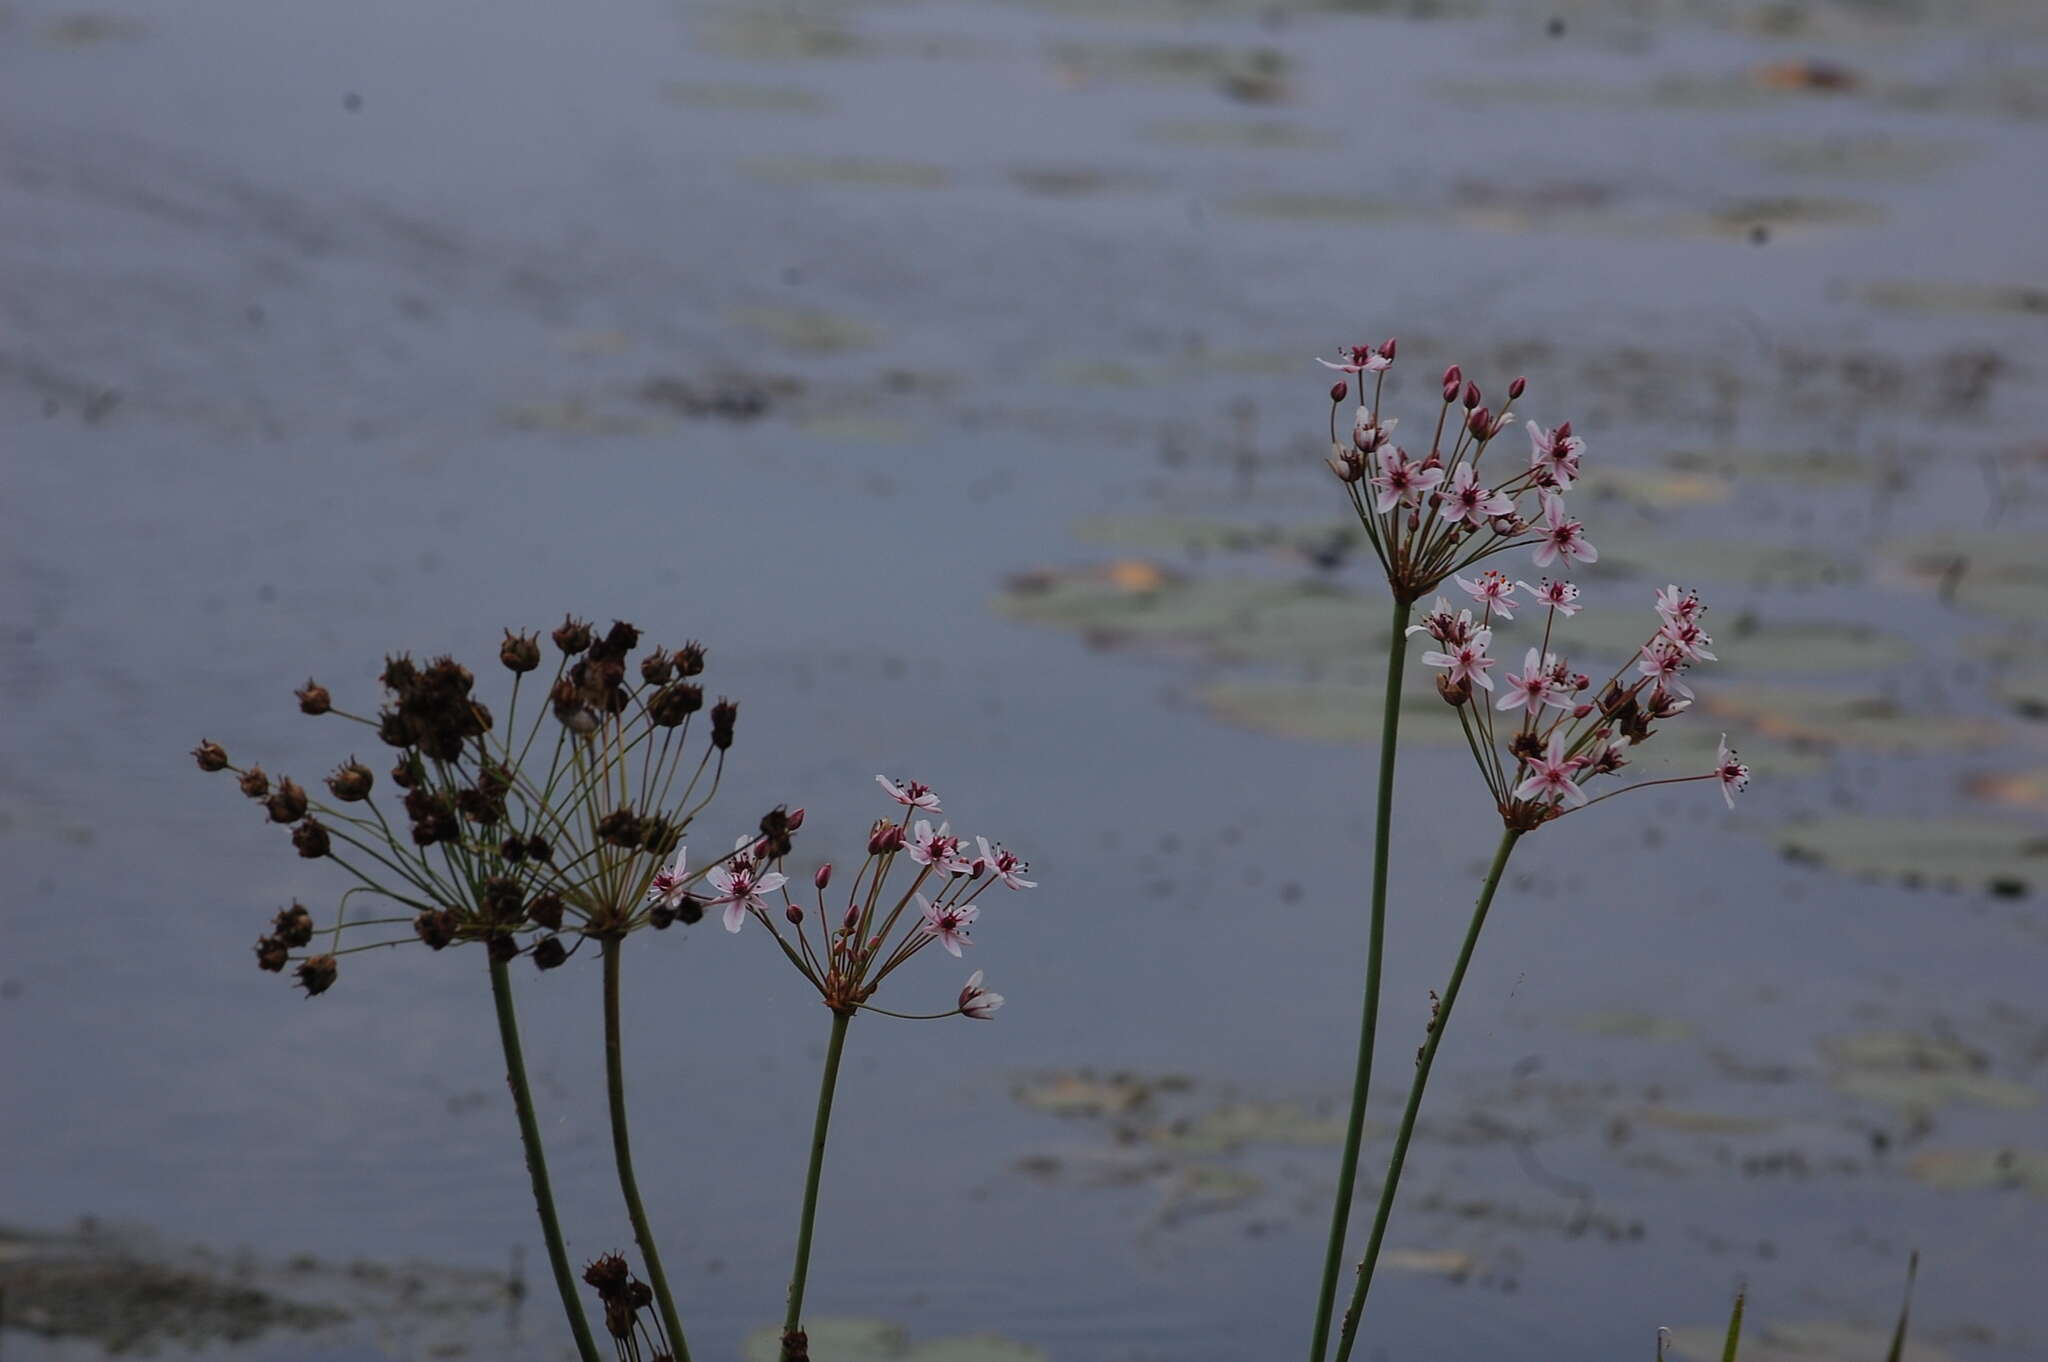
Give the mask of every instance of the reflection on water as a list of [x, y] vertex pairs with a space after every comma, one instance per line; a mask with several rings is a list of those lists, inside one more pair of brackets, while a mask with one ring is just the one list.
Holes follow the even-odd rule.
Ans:
[[[248, 966], [253, 927], [315, 882], [183, 754], [210, 735], [303, 773], [342, 755], [288, 697], [307, 672], [362, 694], [386, 650], [489, 656], [503, 626], [576, 609], [702, 639], [747, 718], [714, 823], [797, 798], [812, 810], [799, 859], [860, 835], [878, 769], [927, 779], [1029, 854], [1047, 887], [977, 937], [1002, 1025], [854, 1028], [811, 1300], [881, 1357], [991, 1331], [1058, 1360], [1265, 1357], [1295, 1347], [1312, 1292], [1359, 961], [1366, 800], [1357, 663], [1380, 619], [1321, 468], [1318, 351], [1398, 333], [1391, 407], [1420, 414], [1449, 359], [1488, 385], [1529, 373], [1528, 414], [1586, 434], [1603, 559], [1581, 621], [1597, 651], [1671, 571], [1708, 593], [1729, 676], [1707, 698], [1764, 778], [1735, 818], [1684, 793], [1537, 839], [1519, 861], [1446, 1050], [1374, 1310], [1387, 1354], [1641, 1355], [1656, 1325], [1711, 1321], [1742, 1278], [1759, 1331], [1841, 1342], [1889, 1321], [1907, 1248], [1925, 1255], [1914, 1323], [1931, 1356], [1997, 1362], [2042, 1352], [2030, 1296], [2043, 1182], [2042, 635], [2039, 144], [2048, 33], [2018, 0], [1931, 5], [743, 4], [591, 9], [210, 4], [164, 11], [17, 2], [0, 13], [0, 411], [5, 411], [9, 725], [0, 821], [16, 871], [1, 984], [9, 1222], [152, 1225], [167, 1268], [245, 1251], [263, 1290], [359, 1313], [326, 1356], [558, 1355], [545, 1312], [424, 1330], [374, 1297], [292, 1283], [290, 1261], [426, 1262], [487, 1294], [532, 1234], [475, 960], [396, 951], [307, 1004]], [[777, 1309], [823, 1019], [768, 953], [702, 930], [652, 939], [627, 965], [643, 1178], [701, 1354], [730, 1357]], [[1476, 790], [1424, 704], [1406, 760], [1387, 1025], [1418, 1031], [1485, 836]], [[524, 984], [541, 1107], [577, 1254], [626, 1242], [604, 1153], [594, 980], [572, 967]], [[313, 1356], [303, 1336], [270, 1334], [247, 1357]], [[73, 1356], [10, 1332], [9, 1356]]]

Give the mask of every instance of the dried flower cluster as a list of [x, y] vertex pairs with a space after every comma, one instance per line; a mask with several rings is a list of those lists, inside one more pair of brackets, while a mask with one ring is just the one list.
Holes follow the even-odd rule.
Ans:
[[[234, 773], [245, 796], [261, 803], [270, 821], [287, 826], [300, 856], [333, 860], [355, 880], [324, 929], [298, 904], [280, 914], [255, 949], [262, 969], [281, 972], [290, 965], [309, 996], [333, 986], [339, 955], [399, 943], [398, 939], [343, 947], [344, 931], [410, 923], [413, 938], [436, 950], [476, 940], [501, 960], [525, 952], [542, 970], [560, 966], [583, 940], [699, 920], [704, 907], [685, 890], [650, 895], [649, 886], [715, 791], [736, 725], [737, 704], [722, 698], [711, 705], [701, 753], [691, 762], [691, 726], [704, 706], [704, 648], [694, 642], [633, 657], [641, 632], [623, 621], [601, 633], [570, 617], [550, 635], [557, 664], [542, 696], [521, 696], [528, 675], [541, 667], [544, 651], [537, 635], [506, 632], [498, 658], [513, 678], [502, 731], [467, 667], [444, 655], [422, 666], [406, 655], [388, 658], [380, 677], [385, 702], [372, 719], [337, 709], [327, 689], [310, 680], [297, 694], [302, 712], [360, 723], [396, 754], [387, 781], [399, 793], [388, 810], [373, 768], [351, 755], [325, 780], [330, 800], [317, 799], [287, 776], [273, 780], [258, 766], [237, 768], [220, 745], [203, 741], [193, 754], [202, 771]], [[412, 910], [413, 917], [346, 917], [347, 900], [361, 894]], [[762, 822], [763, 839], [783, 849], [802, 815], [775, 810]]]
[[597, 1293], [602, 1307], [604, 1326], [621, 1362], [675, 1362], [674, 1353], [655, 1307], [653, 1288], [633, 1275], [623, 1254], [608, 1252], [586, 1265], [582, 1279]]
[[[1567, 512], [1564, 498], [1577, 478], [1584, 443], [1566, 422], [1553, 430], [1527, 423], [1531, 447], [1526, 467], [1511, 469], [1489, 483], [1479, 468], [1494, 440], [1511, 426], [1514, 413], [1485, 406], [1481, 389], [1454, 364], [1443, 372], [1440, 407], [1428, 452], [1418, 459], [1392, 439], [1398, 420], [1381, 416], [1380, 399], [1385, 373], [1394, 361], [1398, 345], [1391, 338], [1377, 347], [1347, 347], [1342, 362], [1318, 362], [1358, 379], [1358, 399], [1347, 440], [1339, 437], [1338, 414], [1351, 389], [1347, 380], [1331, 388], [1330, 467], [1343, 484], [1398, 602], [1416, 602], [1448, 577], [1508, 548], [1534, 545], [1537, 565], [1596, 561], [1597, 551]], [[1507, 386], [1507, 401], [1519, 400], [1527, 386], [1519, 376]], [[1365, 391], [1366, 374], [1374, 375], [1370, 400]]]

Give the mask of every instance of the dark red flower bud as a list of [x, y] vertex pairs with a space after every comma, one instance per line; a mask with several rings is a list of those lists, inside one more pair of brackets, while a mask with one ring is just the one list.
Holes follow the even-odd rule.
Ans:
[[1395, 358], [1397, 350], [1397, 339], [1390, 337], [1380, 345], [1378, 353], [1381, 357], [1390, 361]]
[[515, 633], [507, 628], [500, 650], [500, 660], [505, 667], [516, 674], [522, 674], [537, 669], [541, 660], [541, 652], [536, 635], [525, 633]]
[[792, 902], [785, 909], [785, 917], [793, 925], [801, 925], [804, 915], [802, 908]]
[[590, 625], [571, 616], [565, 616], [564, 622], [552, 632], [551, 638], [560, 651], [566, 655], [573, 655], [586, 651], [592, 643], [592, 635]]
[[1447, 388], [1455, 388], [1462, 385], [1463, 379], [1461, 367], [1455, 363], [1447, 367], [1442, 378], [1442, 384]]
[[1349, 393], [1348, 382], [1340, 380], [1332, 385], [1329, 395], [1333, 404], [1343, 402]]
[[842, 929], [850, 933], [857, 928], [863, 914], [861, 905], [850, 903], [843, 916]]
[[821, 892], [828, 887], [831, 878], [832, 868], [831, 863], [824, 863], [814, 873], [814, 887]]
[[1465, 387], [1462, 400], [1464, 406], [1468, 411], [1478, 406], [1481, 399], [1481, 392], [1476, 382], [1469, 382]]
[[1447, 405], [1456, 402], [1460, 393], [1460, 385], [1455, 382], [1449, 382], [1443, 385], [1442, 394], [1442, 400]]
[[1482, 406], [1469, 413], [1467, 420], [1468, 428], [1475, 437], [1482, 439], [1489, 438], [1491, 434], [1492, 414], [1489, 408]]
[[293, 844], [302, 858], [315, 859], [328, 855], [330, 850], [330, 839], [328, 831], [316, 820], [308, 818], [295, 828], [292, 837]]
[[305, 686], [295, 691], [301, 711], [308, 715], [319, 715], [327, 713], [331, 708], [331, 696], [327, 689], [310, 678]]
[[273, 921], [273, 935], [288, 947], [299, 948], [309, 944], [315, 931], [311, 913], [302, 905], [295, 902], [288, 908], [279, 912]]
[[193, 750], [192, 754], [201, 770], [208, 772], [217, 772], [226, 768], [229, 764], [228, 755], [223, 747], [209, 740], [204, 740]]
[[1508, 389], [1508, 396], [1510, 401], [1518, 400], [1526, 390], [1527, 379], [1522, 376], [1517, 376], [1511, 382]]
[[316, 996], [331, 987], [336, 980], [338, 969], [336, 958], [329, 953], [307, 959], [301, 963], [296, 972], [299, 985], [303, 987], [308, 997]]
[[871, 855], [880, 855], [900, 850], [904, 844], [904, 831], [901, 825], [890, 819], [878, 819], [872, 826], [867, 849]]

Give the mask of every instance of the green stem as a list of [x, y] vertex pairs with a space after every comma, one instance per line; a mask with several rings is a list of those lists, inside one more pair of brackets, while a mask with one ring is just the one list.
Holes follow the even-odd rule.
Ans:
[[555, 1209], [529, 1082], [526, 1074], [507, 964], [494, 956], [490, 960], [490, 974], [502, 1047], [507, 1067], [507, 1080], [514, 1100], [537, 1211], [562, 1303], [582, 1362], [601, 1362], [577, 1293]]
[[1310, 1362], [1320, 1362], [1326, 1350], [1353, 1199], [1374, 1054], [1380, 999], [1386, 896], [1391, 830], [1392, 800], [1407, 634], [1413, 603], [1398, 599], [1394, 606], [1385, 685], [1378, 778], [1370, 924], [1360, 1032], [1347, 1129], [1317, 1306]]
[[795, 1260], [789, 1291], [780, 1356], [781, 1362], [808, 1362], [807, 1350], [798, 1340], [812, 1242], [814, 1218], [836, 1082], [847, 1028], [853, 1012], [834, 1010], [831, 1035], [819, 1090]]
[[1372, 1230], [1340, 1336], [1335, 1362], [1346, 1362], [1351, 1353], [1430, 1072], [1481, 931], [1511, 853], [1523, 832], [1511, 827], [1505, 830], [1488, 872], [1458, 956], [1420, 1053], [1380, 1194]]
[[606, 1074], [615, 1161], [620, 1187], [676, 1362], [691, 1362], [676, 1307], [640, 1195], [633, 1167], [625, 1096], [620, 1017], [621, 938], [608, 936], [602, 942]]

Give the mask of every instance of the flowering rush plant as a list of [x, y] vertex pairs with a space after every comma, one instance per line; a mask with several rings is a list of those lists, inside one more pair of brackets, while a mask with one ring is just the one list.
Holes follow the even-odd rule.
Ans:
[[[1525, 396], [1526, 379], [1512, 379], [1498, 413], [1455, 363], [1441, 375], [1441, 401], [1425, 453], [1413, 454], [1394, 437], [1399, 420], [1381, 415], [1384, 376], [1396, 360], [1397, 342], [1344, 348], [1339, 361], [1317, 361], [1346, 375], [1330, 388], [1330, 468], [1344, 489], [1384, 572], [1392, 604], [1381, 734], [1367, 960], [1352, 1098], [1312, 1335], [1310, 1362], [1327, 1357], [1356, 1180], [1365, 1111], [1376, 1049], [1401, 688], [1410, 635], [1423, 633], [1435, 646], [1421, 655], [1457, 718], [1504, 828], [1447, 985], [1432, 995], [1428, 1021], [1352, 1297], [1339, 1327], [1334, 1357], [1343, 1362], [1351, 1355], [1433, 1060], [1507, 862], [1521, 836], [1619, 793], [1664, 784], [1715, 780], [1730, 808], [1750, 773], [1723, 738], [1713, 771], [1629, 783], [1589, 796], [1588, 784], [1620, 773], [1663, 723], [1684, 714], [1695, 698], [1685, 676], [1695, 664], [1715, 661], [1698, 594], [1669, 585], [1656, 596], [1657, 626], [1632, 657], [1599, 684], [1550, 647], [1556, 621], [1582, 610], [1582, 593], [1566, 576], [1576, 565], [1596, 563], [1600, 554], [1566, 504], [1587, 449], [1568, 421], [1549, 428], [1528, 420], [1526, 460], [1487, 458], [1514, 420], [1508, 405]], [[1515, 671], [1494, 653], [1495, 628], [1540, 610], [1543, 628]], [[1482, 562], [1518, 548], [1530, 550], [1533, 568], [1553, 572], [1533, 584]], [[1419, 622], [1412, 622], [1416, 603], [1448, 581], [1466, 598], [1455, 608], [1440, 594]], [[1355, 379], [1359, 398], [1345, 432], [1339, 418]]]

